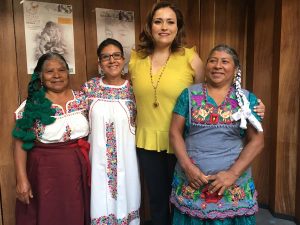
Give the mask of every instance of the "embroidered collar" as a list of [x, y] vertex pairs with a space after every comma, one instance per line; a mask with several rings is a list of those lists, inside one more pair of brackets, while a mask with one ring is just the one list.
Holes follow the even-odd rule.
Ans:
[[207, 85], [205, 82], [202, 86], [203, 89], [204, 99], [205, 102], [211, 104], [208, 100], [208, 98], [212, 99], [213, 100], [213, 104], [212, 105], [216, 108], [222, 108], [224, 106], [228, 106], [229, 103], [233, 109], [237, 107], [237, 103], [235, 98], [233, 90], [234, 88], [231, 86], [228, 91], [228, 92], [225, 97], [225, 98], [221, 104], [219, 105], [217, 105], [217, 104], [213, 98], [208, 95]]

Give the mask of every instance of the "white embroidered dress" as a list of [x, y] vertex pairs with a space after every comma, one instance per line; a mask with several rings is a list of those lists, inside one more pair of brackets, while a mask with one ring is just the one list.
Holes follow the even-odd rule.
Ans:
[[89, 119], [90, 125], [90, 132], [89, 141], [91, 145], [90, 154], [90, 158], [92, 167], [91, 196], [91, 224], [94, 225], [136, 225], [140, 224], [139, 214], [140, 200], [140, 185], [135, 143], [135, 122], [136, 108], [133, 93], [129, 82], [125, 80], [124, 84], [119, 86], [107, 85], [103, 83], [101, 78], [94, 78], [84, 84], [83, 89], [87, 96], [90, 103]]
[[[52, 104], [51, 108], [55, 109], [55, 113], [54, 117], [56, 118], [55, 122], [47, 126], [42, 124], [38, 120], [34, 125], [34, 131], [36, 135], [37, 140], [43, 143], [52, 143], [65, 142], [71, 140], [79, 139], [87, 136], [89, 132], [89, 125], [87, 119], [87, 108], [86, 99], [82, 92], [76, 91], [72, 91], [74, 98], [66, 103], [66, 113], [61, 106], [56, 104]], [[16, 119], [20, 119], [22, 117], [26, 103], [25, 99], [16, 111]]]

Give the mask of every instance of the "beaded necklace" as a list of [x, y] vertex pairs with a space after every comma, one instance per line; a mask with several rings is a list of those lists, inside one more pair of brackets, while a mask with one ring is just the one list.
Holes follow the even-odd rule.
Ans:
[[152, 62], [150, 65], [150, 73], [151, 83], [154, 90], [154, 98], [153, 107], [156, 108], [160, 105], [159, 104], [157, 94], [157, 89], [162, 76], [169, 60], [170, 56], [171, 55], [169, 55], [165, 63], [162, 68], [157, 80], [156, 85], [154, 84], [152, 71]]

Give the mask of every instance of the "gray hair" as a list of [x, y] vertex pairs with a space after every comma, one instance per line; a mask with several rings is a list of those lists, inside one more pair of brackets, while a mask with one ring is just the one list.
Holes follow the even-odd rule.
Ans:
[[243, 99], [242, 101], [243, 97], [244, 94], [241, 88], [241, 70], [240, 61], [237, 53], [236, 50], [229, 46], [225, 44], [220, 44], [216, 46], [210, 51], [207, 61], [211, 57], [213, 53], [217, 51], [221, 52], [225, 52], [231, 56], [234, 62], [235, 68], [236, 68], [236, 72], [234, 76], [233, 84], [236, 90], [236, 94], [238, 103], [241, 108], [244, 104]]

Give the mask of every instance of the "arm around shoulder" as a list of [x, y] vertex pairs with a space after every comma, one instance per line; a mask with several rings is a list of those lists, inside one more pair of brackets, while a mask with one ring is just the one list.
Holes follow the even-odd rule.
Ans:
[[197, 53], [195, 53], [193, 58], [191, 62], [191, 66], [193, 69], [195, 73], [194, 82], [195, 83], [199, 83], [203, 82], [204, 78], [204, 65], [201, 59]]

